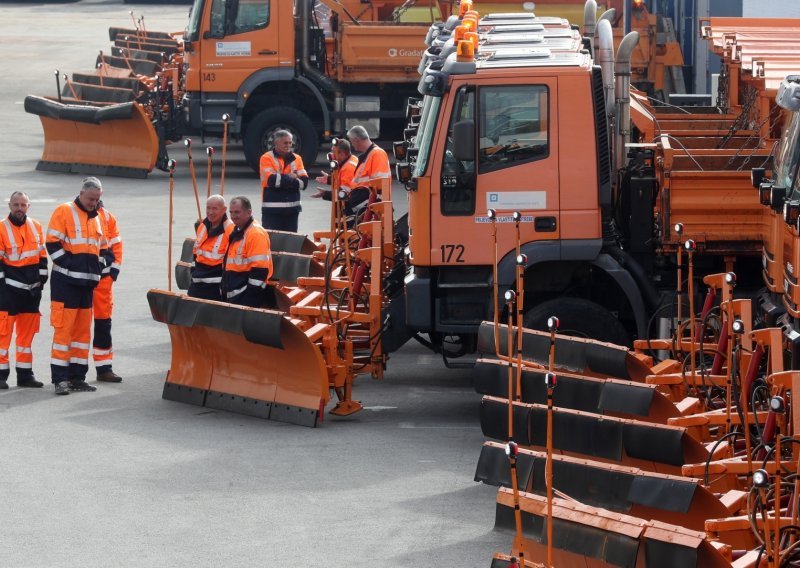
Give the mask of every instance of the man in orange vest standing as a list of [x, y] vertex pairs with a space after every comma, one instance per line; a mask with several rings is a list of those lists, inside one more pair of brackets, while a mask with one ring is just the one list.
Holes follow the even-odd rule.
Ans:
[[105, 208], [102, 200], [98, 202], [97, 211], [103, 235], [101, 247], [101, 254], [105, 260], [105, 264], [102, 269], [100, 282], [94, 290], [93, 299], [94, 332], [93, 341], [93, 355], [98, 381], [119, 383], [123, 379], [112, 370], [113, 352], [111, 332], [113, 301], [113, 284], [117, 280], [121, 266], [123, 249], [122, 242], [118, 228], [116, 217]]
[[103, 194], [101, 181], [95, 177], [87, 177], [83, 181], [79, 195], [73, 201], [59, 205], [53, 213], [47, 230], [46, 247], [53, 264], [51, 281], [51, 324], [54, 329], [51, 357], [51, 373], [56, 395], [67, 395], [71, 391], [95, 391], [96, 387], [86, 383], [92, 320], [93, 293], [101, 278], [102, 270], [107, 260], [100, 254], [103, 237], [102, 226], [98, 217], [97, 205]]
[[306, 189], [309, 179], [300, 156], [292, 152], [293, 144], [293, 135], [285, 130], [277, 130], [273, 136], [273, 149], [263, 154], [260, 160], [260, 173], [262, 192], [262, 224], [265, 229], [284, 231], [297, 232], [299, 215], [301, 208], [300, 191]]
[[9, 356], [12, 335], [16, 327], [16, 350], [15, 363], [17, 386], [38, 388], [44, 385], [35, 379], [32, 367], [33, 360], [31, 346], [34, 335], [39, 329], [40, 316], [39, 309], [43, 286], [48, 279], [47, 261], [41, 224], [27, 215], [30, 204], [29, 197], [23, 192], [17, 191], [12, 193], [9, 201], [10, 213], [2, 222], [0, 229], [0, 389], [8, 389], [7, 381], [10, 375]]
[[187, 293], [191, 297], [217, 301], [223, 301], [220, 290], [222, 279], [224, 254], [227, 250], [230, 235], [234, 228], [233, 222], [228, 218], [225, 198], [221, 195], [212, 195], [206, 201], [206, 218], [197, 226], [191, 271], [191, 283]]
[[240, 196], [232, 199], [229, 206], [230, 217], [235, 227], [230, 235], [228, 248], [225, 254], [222, 282], [223, 299], [229, 303], [252, 307], [260, 307], [264, 304], [267, 282], [273, 271], [269, 236], [266, 230], [257, 223], [252, 216], [252, 207], [248, 198]]
[[359, 153], [358, 160], [352, 183], [355, 189], [350, 193], [349, 202], [353, 210], [358, 210], [368, 200], [370, 191], [368, 187], [378, 180], [380, 191], [389, 192], [391, 187], [391, 173], [388, 155], [384, 150], [372, 142], [364, 126], [356, 125], [348, 131], [347, 136], [354, 151]]

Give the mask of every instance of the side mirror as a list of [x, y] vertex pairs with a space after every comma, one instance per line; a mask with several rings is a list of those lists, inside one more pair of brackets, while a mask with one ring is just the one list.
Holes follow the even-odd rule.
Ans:
[[757, 168], [751, 168], [751, 183], [755, 189], [758, 189], [761, 184], [764, 180], [766, 170], [762, 167]]
[[473, 120], [467, 119], [455, 123], [453, 127], [453, 155], [456, 160], [463, 161], [475, 161], [475, 124]]
[[411, 171], [411, 167], [409, 163], [405, 162], [397, 162], [395, 166], [396, 176], [399, 182], [405, 184], [412, 178]]

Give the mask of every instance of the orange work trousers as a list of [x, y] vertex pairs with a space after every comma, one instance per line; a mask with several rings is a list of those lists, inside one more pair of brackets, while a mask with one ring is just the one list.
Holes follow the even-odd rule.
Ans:
[[113, 308], [113, 279], [109, 276], [103, 276], [94, 291], [93, 296], [94, 328], [94, 335], [92, 349], [94, 363], [99, 372], [111, 369], [113, 361], [113, 351], [111, 333], [111, 319]]
[[91, 336], [92, 314], [91, 308], [65, 308], [63, 302], [52, 301], [51, 306], [51, 323], [54, 329], [51, 357], [51, 371], [53, 375], [53, 382], [59, 382], [72, 379], [85, 379], [88, 369], [88, 359]]
[[31, 347], [34, 336], [39, 330], [41, 317], [38, 312], [30, 313], [20, 313], [16, 315], [11, 315], [7, 312], [0, 312], [0, 378], [8, 376], [10, 371], [9, 358], [9, 350], [11, 343], [12, 335], [16, 328], [16, 349], [15, 366], [19, 375], [22, 369], [23, 374], [31, 374], [33, 359]]

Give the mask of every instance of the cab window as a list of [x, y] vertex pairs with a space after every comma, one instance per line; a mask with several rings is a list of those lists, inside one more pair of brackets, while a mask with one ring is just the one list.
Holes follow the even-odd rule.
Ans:
[[454, 150], [455, 133], [454, 128], [457, 123], [465, 121], [474, 121], [475, 113], [475, 92], [470, 88], [464, 87], [457, 94], [449, 125], [441, 175], [441, 211], [443, 215], [470, 215], [474, 213], [476, 196], [475, 159], [457, 159]]
[[217, 38], [244, 33], [264, 28], [269, 24], [269, 0], [212, 0], [210, 31], [212, 36]]
[[540, 85], [484, 87], [480, 89], [480, 116], [478, 154], [479, 170], [481, 174], [528, 162], [546, 158], [549, 153], [548, 126], [549, 121], [548, 90], [546, 86]]

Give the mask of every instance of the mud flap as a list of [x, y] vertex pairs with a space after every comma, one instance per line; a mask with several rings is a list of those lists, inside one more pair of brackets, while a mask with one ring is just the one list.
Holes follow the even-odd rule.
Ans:
[[26, 112], [39, 115], [44, 132], [44, 147], [42, 157], [37, 166], [37, 170], [144, 178], [153, 169], [158, 155], [159, 141], [150, 119], [139, 104], [133, 102], [108, 106], [78, 105], [66, 105], [43, 97], [27, 96], [24, 105]]
[[147, 293], [153, 319], [168, 325], [172, 343], [172, 360], [164, 391], [164, 398], [290, 423], [315, 427], [329, 398], [327, 370], [319, 348], [280, 312], [254, 309], [197, 299], [159, 290], [152, 290]]

